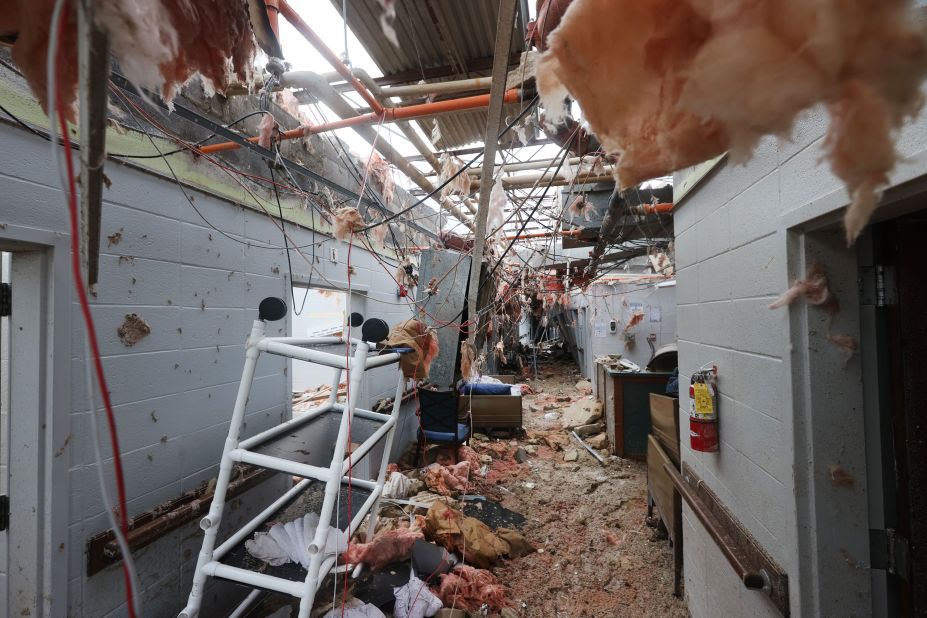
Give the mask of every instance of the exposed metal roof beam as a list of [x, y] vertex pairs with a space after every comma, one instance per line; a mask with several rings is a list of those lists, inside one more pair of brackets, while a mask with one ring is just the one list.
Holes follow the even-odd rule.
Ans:
[[[498, 150], [511, 150], [520, 148], [546, 145], [552, 143], [548, 138], [542, 138], [531, 141], [527, 144], [498, 145]], [[448, 154], [458, 157], [482, 153], [485, 149], [481, 146], [472, 147], [450, 151], [447, 151]], [[412, 162], [425, 160], [420, 156], [411, 156], [406, 159]]]
[[[376, 83], [381, 86], [385, 86], [401, 84], [416, 83], [423, 79], [427, 80], [452, 76], [460, 75], [456, 68], [450, 65], [435, 66], [422, 69], [417, 68], [375, 78]], [[470, 73], [490, 70], [493, 66], [493, 57], [489, 56], [466, 61]], [[520, 59], [520, 53], [514, 53], [509, 56], [509, 67], [518, 66]], [[337, 90], [350, 90], [351, 86], [345, 83], [335, 84]], [[334, 79], [341, 80], [336, 72]]]
[[510, 56], [512, 36], [517, 8], [517, 0], [501, 0], [499, 4], [494, 51], [493, 80], [484, 141], [484, 152], [479, 205], [476, 221], [476, 226], [470, 276], [471, 284], [468, 291], [468, 320], [477, 322], [468, 328], [468, 337], [470, 345], [485, 342], [485, 335], [478, 331], [478, 314], [477, 309], [480, 275], [482, 264], [493, 172], [496, 150], [499, 140], [499, 133], [503, 123], [503, 114], [505, 87], [506, 67], [505, 59]]

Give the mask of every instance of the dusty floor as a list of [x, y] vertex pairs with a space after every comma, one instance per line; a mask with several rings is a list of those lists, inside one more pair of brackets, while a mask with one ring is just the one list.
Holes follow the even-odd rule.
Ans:
[[485, 480], [476, 480], [479, 491], [528, 518], [522, 529], [528, 540], [544, 550], [492, 568], [500, 581], [510, 587], [516, 615], [527, 617], [564, 618], [622, 616], [689, 616], [684, 601], [672, 595], [672, 552], [667, 540], [654, 540], [654, 530], [646, 525], [646, 465], [610, 457], [604, 467], [581, 449], [577, 462], [564, 462], [564, 452], [550, 448], [543, 439], [548, 435], [566, 436], [558, 420], [546, 420], [544, 414], [570, 406], [566, 398], [580, 398], [575, 385], [581, 378], [573, 366], [551, 365], [539, 367], [539, 380], [531, 382], [537, 394], [525, 397], [525, 435], [512, 440], [474, 441], [473, 446], [480, 454], [505, 447], [508, 455], [517, 447], [536, 446], [536, 453], [521, 465], [506, 456], [493, 461], [493, 470]]
[[[477, 433], [471, 443], [485, 475], [470, 473], [468, 495], [481, 495], [526, 518], [518, 527], [537, 552], [496, 564], [490, 569], [500, 584], [506, 586], [509, 606], [500, 613], [473, 613], [469, 616], [541, 618], [604, 618], [616, 616], [689, 616], [684, 600], [673, 596], [672, 551], [668, 542], [646, 523], [647, 511], [646, 465], [606, 455], [604, 467], [570, 438], [560, 418], [575, 400], [592, 401], [591, 389], [580, 391], [576, 385], [582, 378], [572, 363], [557, 362], [539, 365], [539, 379], [528, 382], [536, 393], [523, 396], [524, 434], [491, 437]], [[399, 465], [407, 474], [416, 475], [410, 452]], [[256, 615], [268, 615], [281, 605], [271, 603]], [[459, 509], [465, 504], [452, 498], [441, 499]], [[327, 611], [332, 605], [318, 605], [313, 616]], [[353, 584], [349, 594], [363, 597]], [[421, 501], [424, 493], [411, 498]]]

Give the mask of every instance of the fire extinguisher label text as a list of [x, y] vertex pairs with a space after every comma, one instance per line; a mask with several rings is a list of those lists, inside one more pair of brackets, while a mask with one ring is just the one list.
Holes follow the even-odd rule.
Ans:
[[705, 383], [696, 383], [694, 386], [694, 408], [695, 416], [709, 418], [715, 416], [714, 401], [713, 394], [709, 385]]

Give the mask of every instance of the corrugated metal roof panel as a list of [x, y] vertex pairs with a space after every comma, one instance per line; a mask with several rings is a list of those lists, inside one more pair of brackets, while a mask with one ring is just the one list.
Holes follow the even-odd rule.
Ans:
[[[442, 66], [454, 67], [455, 74], [445, 79], [460, 79], [488, 74], [492, 71], [473, 71], [467, 64], [473, 60], [490, 57], [493, 53], [498, 5], [496, 0], [397, 0], [397, 16], [394, 25], [399, 43], [398, 49], [387, 40], [380, 26], [381, 8], [377, 0], [348, 0], [347, 18], [348, 24], [384, 75]], [[449, 149], [483, 141], [486, 123], [486, 112], [480, 110], [441, 115], [439, 123], [442, 138], [435, 147], [441, 149]], [[524, 51], [524, 34], [527, 18], [520, 13], [513, 32], [512, 53]], [[419, 122], [426, 135], [430, 135], [434, 121], [427, 120]], [[342, 0], [331, 0], [336, 8], [341, 12]]]

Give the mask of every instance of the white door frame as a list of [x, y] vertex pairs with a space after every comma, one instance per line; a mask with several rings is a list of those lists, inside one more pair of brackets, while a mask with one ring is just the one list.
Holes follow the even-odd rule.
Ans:
[[10, 225], [0, 226], [0, 249], [12, 252], [13, 299], [10, 320], [10, 381], [9, 468], [10, 522], [8, 550], [7, 607], [0, 608], [6, 616], [29, 615], [40, 618], [66, 616], [68, 604], [68, 534], [70, 491], [68, 470], [70, 457], [70, 425], [71, 289], [69, 237], [63, 234]]

